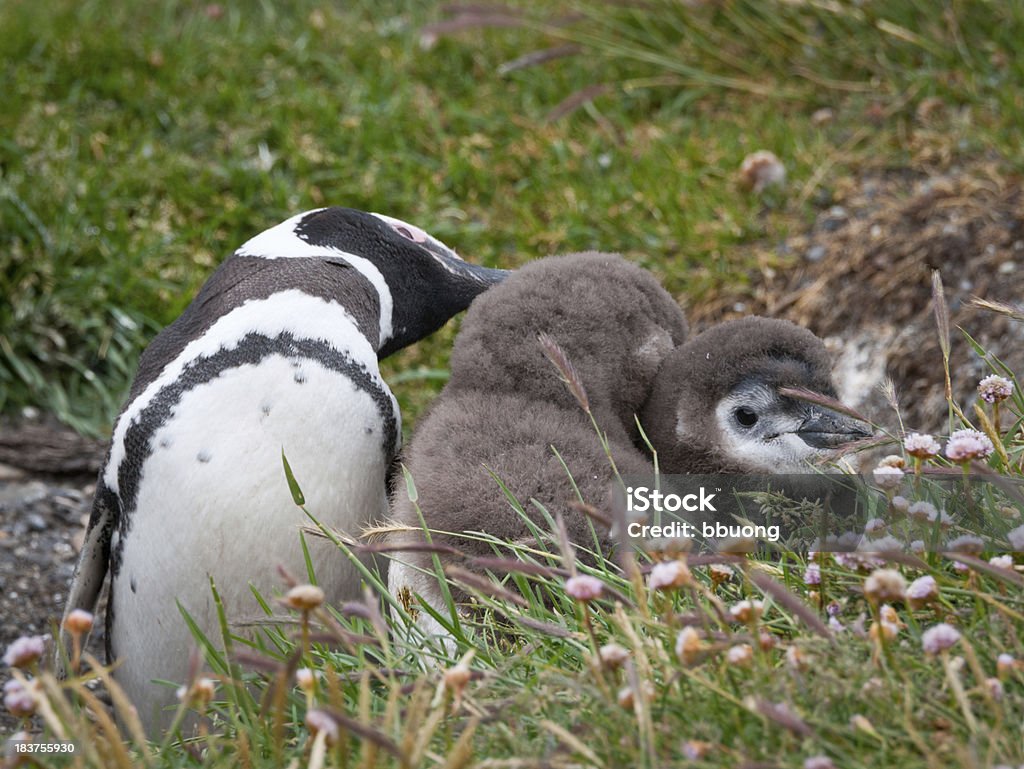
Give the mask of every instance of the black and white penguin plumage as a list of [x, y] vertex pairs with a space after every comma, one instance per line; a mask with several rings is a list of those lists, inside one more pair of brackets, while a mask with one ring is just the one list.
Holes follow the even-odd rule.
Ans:
[[[65, 611], [93, 608], [107, 571], [112, 578], [107, 624], [108, 652], [121, 662], [115, 674], [151, 730], [166, 719], [158, 710], [173, 701], [173, 690], [150, 682], [155, 679], [183, 682], [193, 640], [178, 608], [178, 601], [212, 639], [220, 637], [208, 580], [212, 576], [232, 620], [258, 613], [249, 585], [270, 596], [279, 586], [274, 567], [281, 563], [298, 575], [306, 571], [297, 527], [306, 522], [291, 497], [281, 461], [283, 452], [304, 492], [308, 508], [323, 522], [352, 535], [387, 512], [386, 475], [401, 442], [398, 404], [379, 372], [377, 360], [432, 333], [506, 273], [465, 263], [450, 249], [415, 226], [381, 215], [334, 207], [301, 213], [249, 240], [218, 268], [182, 315], [155, 338], [143, 354], [128, 401], [116, 423], [105, 467], [101, 472], [84, 545]], [[356, 596], [359, 590], [359, 572], [333, 547], [310, 541], [317, 578], [331, 600]]]
[[640, 419], [666, 473], [800, 473], [808, 470], [808, 463], [826, 457], [841, 446], [871, 434], [865, 424], [830, 409], [779, 393], [784, 389], [802, 389], [833, 399], [837, 398], [830, 357], [822, 341], [811, 332], [788, 321], [758, 317], [749, 317], [712, 326], [666, 357]]
[[[590, 543], [588, 519], [567, 504], [577, 498], [603, 507], [612, 486], [613, 470], [590, 419], [546, 356], [538, 335], [547, 334], [564, 352], [582, 383], [596, 424], [606, 433], [610, 451], [621, 475], [653, 473], [653, 464], [636, 445], [639, 437], [634, 417], [646, 400], [663, 358], [685, 338], [686, 324], [682, 311], [651, 274], [613, 254], [585, 253], [536, 260], [480, 296], [465, 316], [451, 356], [451, 379], [420, 425], [403, 460], [417, 488], [417, 504], [429, 529], [448, 532], [484, 531], [504, 541], [532, 541], [529, 530], [493, 476], [498, 477], [542, 529], [547, 526], [531, 499], [564, 516], [571, 540]], [[388, 566], [390, 591], [416, 614], [414, 594], [436, 607], [442, 606], [428, 553], [404, 551]], [[403, 487], [395, 491], [391, 515], [398, 525], [419, 528], [419, 517]], [[471, 539], [436, 535], [433, 542], [450, 544], [468, 555], [492, 555], [491, 545]], [[443, 632], [426, 611], [418, 613], [417, 623], [428, 632]], [[394, 537], [396, 543], [420, 542], [422, 535], [408, 532]]]

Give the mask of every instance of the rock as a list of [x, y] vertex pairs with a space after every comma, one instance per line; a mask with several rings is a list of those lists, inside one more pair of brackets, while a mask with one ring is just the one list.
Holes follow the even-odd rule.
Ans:
[[96, 473], [102, 464], [106, 446], [104, 441], [84, 437], [51, 419], [42, 421], [37, 415], [23, 415], [23, 420], [12, 422], [6, 419], [0, 426], [0, 462], [29, 472], [50, 473]]
[[817, 245], [812, 247], [806, 252], [805, 257], [809, 262], [816, 262], [821, 260], [826, 255], [826, 247], [819, 245]]
[[23, 479], [25, 476], [25, 472], [15, 467], [6, 464], [0, 463], [0, 482], [9, 482]]
[[0, 486], [0, 509], [30, 505], [44, 498], [47, 493], [47, 486], [40, 481], [32, 481], [27, 483], [10, 483]]

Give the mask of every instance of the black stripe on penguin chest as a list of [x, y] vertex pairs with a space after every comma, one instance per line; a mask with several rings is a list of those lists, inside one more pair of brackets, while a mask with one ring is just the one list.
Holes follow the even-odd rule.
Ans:
[[121, 512], [118, 523], [119, 540], [111, 557], [111, 571], [115, 576], [119, 573], [125, 539], [131, 528], [132, 514], [136, 508], [143, 467], [153, 451], [152, 441], [156, 432], [172, 418], [174, 409], [186, 393], [213, 380], [226, 371], [248, 364], [256, 364], [273, 355], [315, 361], [329, 370], [342, 374], [359, 390], [370, 396], [379, 413], [383, 429], [381, 449], [383, 462], [390, 462], [398, 447], [399, 428], [390, 393], [379, 379], [363, 364], [356, 361], [347, 353], [336, 349], [321, 340], [299, 339], [287, 332], [271, 338], [257, 334], [244, 336], [234, 348], [221, 350], [210, 356], [197, 359], [186, 365], [178, 379], [162, 388], [145, 407], [125, 433], [125, 454], [118, 471]]
[[380, 321], [380, 301], [375, 289], [368, 279], [346, 262], [318, 257], [293, 257], [273, 259], [235, 255], [223, 262], [203, 286], [193, 301], [179, 318], [157, 335], [142, 354], [137, 375], [132, 384], [129, 401], [134, 400], [158, 377], [165, 367], [178, 357], [189, 343], [206, 333], [218, 320], [247, 302], [261, 300], [291, 289], [300, 290], [303, 294], [339, 304], [351, 315], [363, 336], [374, 346], [378, 344]]

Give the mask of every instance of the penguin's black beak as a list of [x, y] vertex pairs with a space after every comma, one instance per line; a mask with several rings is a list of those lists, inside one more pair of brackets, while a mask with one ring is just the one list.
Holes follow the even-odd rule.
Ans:
[[453, 270], [470, 278], [486, 286], [498, 284], [511, 274], [511, 271], [502, 269], [490, 268], [469, 263], [457, 258], [457, 263], [452, 266]]
[[825, 449], [833, 449], [871, 436], [870, 428], [865, 423], [840, 413], [817, 406], [809, 408], [806, 418], [795, 432], [806, 444], [814, 448]]
[[446, 269], [455, 274], [472, 280], [486, 287], [500, 283], [510, 274], [509, 270], [491, 268], [473, 264], [464, 260], [440, 241], [432, 240], [417, 244], [431, 252]]

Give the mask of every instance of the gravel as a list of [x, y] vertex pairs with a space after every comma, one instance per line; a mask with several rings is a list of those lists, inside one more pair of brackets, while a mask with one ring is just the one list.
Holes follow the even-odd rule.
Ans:
[[[94, 483], [91, 476], [39, 476], [0, 463], [0, 654], [16, 638], [23, 635], [49, 635], [59, 623], [91, 506]], [[90, 641], [90, 650], [95, 654], [103, 652], [102, 622], [98, 622]], [[0, 734], [11, 732], [19, 723], [0, 707]], [[0, 667], [0, 685], [10, 677], [5, 668]]]

